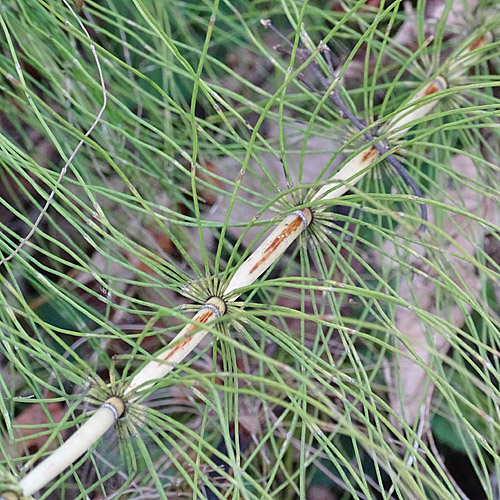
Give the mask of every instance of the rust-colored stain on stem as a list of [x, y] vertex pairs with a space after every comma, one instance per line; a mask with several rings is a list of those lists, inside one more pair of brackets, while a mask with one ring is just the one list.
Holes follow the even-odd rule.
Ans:
[[164, 361], [168, 361], [173, 355], [187, 343], [191, 340], [188, 338], [178, 343], [175, 346], [168, 350], [164, 358], [163, 359]]
[[484, 35], [482, 35], [473, 42], [470, 47], [469, 50], [472, 51], [484, 45], [485, 41], [485, 39]]
[[439, 91], [440, 90], [441, 90], [439, 86], [433, 82], [431, 82], [427, 87], [424, 92], [423, 96], [427, 96]]
[[303, 223], [303, 219], [297, 215], [295, 219], [285, 228], [275, 238], [268, 246], [263, 253], [262, 257], [253, 265], [249, 272], [252, 273], [263, 264], [278, 247], [286, 237], [287, 237], [292, 233], [298, 230]]
[[[171, 359], [177, 351], [183, 348], [191, 339], [190, 334], [199, 326], [195, 324], [190, 324], [186, 329], [185, 334], [187, 338], [179, 342], [165, 353], [163, 361], [167, 361]], [[205, 324], [214, 315], [213, 311], [209, 310], [194, 319], [199, 323]]]
[[363, 155], [361, 159], [362, 163], [369, 162], [371, 163], [376, 157], [378, 153], [378, 152], [375, 146], [373, 144], [367, 151], [363, 153]]

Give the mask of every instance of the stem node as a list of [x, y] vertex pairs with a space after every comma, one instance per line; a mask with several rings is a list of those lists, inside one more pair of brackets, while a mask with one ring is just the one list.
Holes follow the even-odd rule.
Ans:
[[21, 500], [21, 497], [16, 493], [12, 491], [4, 491], [0, 493], [0, 500]]
[[224, 315], [227, 308], [226, 303], [221, 297], [213, 296], [207, 300], [207, 301], [201, 308], [205, 308], [213, 310], [215, 314], [218, 318]]
[[119, 419], [124, 414], [126, 407], [125, 402], [120, 397], [116, 396], [112, 396], [103, 403], [102, 407], [108, 408], [114, 415], [115, 421]]

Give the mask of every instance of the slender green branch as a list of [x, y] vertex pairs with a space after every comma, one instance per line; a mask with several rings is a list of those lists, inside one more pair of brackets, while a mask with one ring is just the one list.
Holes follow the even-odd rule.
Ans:
[[31, 496], [37, 492], [51, 481], [70, 465], [83, 455], [89, 448], [109, 430], [125, 411], [125, 404], [119, 397], [111, 397], [102, 405], [98, 409], [68, 440], [20, 480], [19, 485], [21, 488], [24, 496]]
[[[105, 111], [107, 104], [107, 99], [105, 81], [99, 58], [89, 33], [81, 21], [67, 1], [63, 0], [64, 3], [71, 12], [84, 32], [90, 43], [89, 47], [92, 53], [98, 71], [99, 79], [102, 91], [103, 102], [93, 122], [89, 128], [68, 157], [59, 173], [54, 185], [42, 208], [27, 234], [21, 240], [12, 252], [0, 260], [0, 267], [15, 257], [32, 237], [46, 214], [71, 163], [85, 142], [86, 138], [90, 136], [93, 131], [100, 121]], [[26, 83], [23, 72], [17, 58], [8, 29], [1, 15], [0, 16], [0, 23], [8, 40], [11, 53], [16, 61], [15, 65], [20, 82], [24, 90], [26, 87]], [[35, 105], [33, 104], [35, 111], [40, 118], [40, 122], [44, 123]], [[31, 96], [25, 90], [28, 101], [31, 101]]]
[[[132, 405], [146, 392], [153, 390], [156, 382], [162, 379], [189, 355], [206, 336], [209, 331], [226, 312], [228, 307], [272, 266], [309, 226], [315, 224], [314, 213], [323, 210], [322, 203], [342, 196], [369, 171], [370, 166], [383, 157], [397, 170], [408, 185], [422, 198], [421, 191], [384, 140], [379, 139], [374, 127], [367, 127], [343, 101], [335, 89], [336, 82], [330, 82], [322, 75], [317, 63], [313, 59], [312, 66], [315, 74], [329, 93], [329, 97], [370, 144], [350, 160], [319, 189], [310, 196], [309, 201], [291, 211], [281, 214], [282, 219], [250, 256], [240, 264], [219, 296], [210, 297], [176, 336], [167, 347], [154, 354], [152, 359], [139, 368], [120, 394], [109, 397], [83, 425], [55, 451], [37, 465], [18, 482], [24, 496], [34, 495], [91, 448], [116, 421], [127, 414], [127, 407]], [[384, 125], [387, 141], [396, 141], [404, 137], [413, 125], [432, 110], [449, 84], [443, 76], [436, 76], [404, 104], [403, 109]], [[65, 164], [51, 193], [31, 230], [14, 252], [0, 261], [0, 265], [11, 259], [32, 236], [52, 201], [57, 188], [69, 165], [84, 142], [83, 138]], [[101, 68], [94, 47], [90, 46], [99, 70], [104, 102], [96, 119], [85, 135], [89, 135], [100, 120], [106, 105], [106, 95]], [[461, 61], [471, 65], [475, 51], [483, 42], [475, 42], [468, 47], [466, 57]], [[7, 499], [19, 497], [17, 493], [5, 490], [0, 495]], [[463, 66], [453, 63], [450, 67], [457, 73], [463, 71]], [[156, 20], [148, 14], [148, 23], [157, 29]], [[192, 131], [196, 122], [192, 101]], [[197, 85], [201, 83], [201, 67], [196, 77]], [[4, 31], [10, 41], [6, 24], [1, 20]], [[146, 12], [142, 2], [136, 2], [142, 12]], [[305, 55], [298, 53], [303, 59], [312, 56], [307, 51]], [[427, 219], [426, 213], [422, 207], [422, 221]], [[327, 55], [328, 67], [333, 67]], [[165, 41], [168, 37], [162, 32]], [[187, 69], [188, 62], [183, 58]]]

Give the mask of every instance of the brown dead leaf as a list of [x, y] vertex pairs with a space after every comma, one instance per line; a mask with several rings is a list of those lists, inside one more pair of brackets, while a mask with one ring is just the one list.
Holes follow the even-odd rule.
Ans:
[[[229, 221], [231, 225], [250, 221], [253, 216], [257, 214], [258, 206], [277, 194], [275, 190], [268, 188], [270, 183], [262, 170], [254, 162], [250, 162], [250, 166], [246, 171], [241, 181], [241, 185], [235, 202], [232, 206]], [[339, 140], [318, 136], [310, 136], [307, 140], [307, 150], [304, 158], [302, 183], [310, 183], [314, 182], [321, 169], [330, 162], [340, 146]], [[234, 183], [240, 174], [241, 165], [232, 158], [225, 158], [218, 163], [218, 167], [228, 182], [221, 187], [227, 191], [227, 195], [218, 195], [217, 201], [205, 217], [206, 221], [223, 223], [230, 205]], [[287, 189], [283, 164], [280, 159], [271, 154], [260, 154], [259, 159], [269, 175], [276, 183], [281, 191]], [[284, 135], [287, 143], [287, 150], [294, 151], [300, 151], [306, 134], [305, 126], [299, 122], [285, 129]], [[292, 153], [286, 155], [286, 161], [294, 183], [297, 183], [301, 159], [301, 153]], [[242, 244], [247, 248], [262, 230], [262, 226], [256, 226], [246, 232]], [[279, 129], [277, 124], [269, 124], [268, 137], [270, 141], [275, 140], [279, 137]], [[239, 227], [230, 227], [229, 231], [233, 237], [237, 238], [246, 230], [245, 226]], [[261, 215], [260, 220], [268, 220], [277, 216], [276, 212], [268, 210]], [[204, 234], [205, 238], [205, 245], [209, 247], [210, 243], [214, 241], [211, 233], [206, 230]], [[329, 169], [330, 173], [338, 166], [342, 158], [337, 156]]]
[[[443, 211], [440, 224], [444, 232], [449, 235], [452, 241], [439, 242], [449, 264], [449, 276], [472, 296], [478, 299], [481, 286], [480, 278], [474, 265], [463, 258], [469, 255], [473, 256], [478, 245], [482, 245], [485, 235], [485, 229], [478, 223], [466, 216]], [[405, 419], [408, 425], [413, 425], [423, 404], [432, 395], [433, 385], [428, 379], [425, 370], [414, 362], [413, 356], [401, 341], [398, 348], [403, 355], [398, 355], [388, 385], [393, 387], [390, 398], [392, 408]], [[439, 311], [436, 307], [437, 285], [428, 277], [436, 277], [432, 270], [423, 268], [421, 262], [415, 262], [414, 266], [424, 271], [428, 276], [415, 274], [400, 285], [399, 293], [401, 298], [411, 303], [417, 303], [419, 307], [431, 314], [451, 322], [459, 328], [464, 324], [464, 314], [471, 312], [471, 307], [464, 303], [459, 304], [455, 301], [440, 300]], [[415, 352], [418, 359], [429, 367], [438, 354], [445, 354], [449, 348], [449, 343], [440, 333], [423, 324], [416, 314], [408, 308], [397, 307], [395, 321], [398, 331]], [[486, 197], [461, 183], [459, 191], [454, 189], [448, 190], [448, 199], [444, 201], [451, 206], [457, 206], [494, 223], [498, 217], [496, 203], [492, 198]], [[470, 158], [457, 154], [452, 160], [454, 171], [465, 178], [474, 179], [478, 177], [477, 169]], [[388, 253], [395, 251], [388, 243], [386, 249]]]
[[[218, 168], [213, 162], [205, 161], [201, 164], [206, 168], [207, 172], [204, 172], [200, 170], [197, 171], [197, 178], [202, 181], [211, 185], [215, 188], [222, 188], [223, 184], [221, 180], [216, 177], [221, 175]], [[203, 203], [209, 206], [213, 206], [217, 200], [217, 192], [204, 184], [199, 183], [198, 193]]]
[[336, 496], [331, 489], [325, 486], [310, 486], [307, 491], [307, 497], [306, 495], [307, 500], [336, 500]]
[[[30, 404], [23, 412], [16, 417], [13, 428], [18, 449], [17, 456], [23, 456], [27, 454], [31, 454], [43, 447], [51, 435], [49, 432], [49, 427], [43, 424], [51, 424], [60, 422], [66, 413], [66, 409], [64, 404], [58, 401], [49, 401], [42, 406], [40, 403]], [[58, 443], [55, 439], [48, 449], [54, 449]], [[67, 431], [63, 430], [60, 435], [64, 439], [67, 435]], [[49, 394], [48, 398], [52, 397]]]

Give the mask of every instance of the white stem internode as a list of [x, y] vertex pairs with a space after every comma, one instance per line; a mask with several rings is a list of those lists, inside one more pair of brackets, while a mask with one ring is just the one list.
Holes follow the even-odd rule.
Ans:
[[208, 332], [200, 327], [223, 315], [225, 311], [225, 305], [223, 301], [217, 297], [213, 297], [197, 312], [190, 323], [186, 325], [172, 341], [168, 347], [157, 355], [155, 359], [147, 363], [133, 378], [126, 391], [126, 395], [139, 388], [143, 390], [152, 386], [155, 380], [162, 378], [166, 375], [180, 362], [182, 362], [203, 339]]
[[380, 156], [376, 147], [374, 145], [358, 154], [336, 173], [332, 177], [323, 187], [319, 189], [312, 199], [312, 201], [326, 200], [338, 198], [346, 192], [365, 175], [367, 167], [376, 161]]
[[106, 431], [113, 426], [116, 421], [123, 413], [125, 409], [123, 401], [117, 397], [111, 397], [102, 405], [97, 410], [79, 429], [56, 450], [20, 480], [19, 485], [21, 488], [24, 496], [29, 497], [41, 489], [70, 465], [83, 455]]
[[[232, 277], [224, 293], [228, 294], [236, 290], [250, 285], [268, 269], [283, 253], [290, 245], [302, 232], [308, 226], [312, 219], [312, 214], [309, 209], [305, 208], [291, 213], [276, 227], [266, 239], [238, 269]], [[235, 300], [238, 296], [233, 296], [230, 300]]]
[[454, 79], [463, 76], [473, 65], [477, 63], [483, 52], [477, 50], [492, 42], [492, 33], [486, 32], [485, 34], [475, 39], [472, 44], [468, 46], [466, 50], [462, 52], [450, 66], [449, 71], [453, 75]]
[[[327, 200], [338, 198], [344, 194], [367, 173], [368, 167], [376, 161], [380, 157], [380, 153], [376, 146], [372, 145], [351, 159], [346, 165], [333, 175], [331, 179], [313, 196], [312, 201]], [[447, 83], [445, 79], [439, 76], [434, 79], [426, 85], [414, 96], [408, 101], [405, 107], [405, 111], [400, 112], [389, 122], [388, 126], [391, 131], [389, 138], [393, 140], [403, 136], [412, 127], [411, 123], [427, 115], [437, 104], [438, 100], [433, 100], [419, 106], [416, 106], [420, 100], [439, 91], [447, 88]]]
[[[203, 339], [207, 333], [201, 326], [223, 315], [226, 309], [225, 303], [221, 298], [212, 297], [200, 309], [189, 324], [184, 327], [165, 350], [159, 353], [156, 358], [145, 365], [133, 378], [125, 394], [129, 394], [137, 389], [143, 390], [152, 386], [156, 380], [165, 376], [195, 348]], [[230, 281], [225, 293], [229, 293], [233, 291], [250, 285], [272, 265], [308, 225], [312, 218], [312, 213], [306, 208], [289, 214], [243, 264], [238, 269]], [[230, 300], [234, 301], [240, 295], [233, 295]]]
[[[389, 140], [397, 139], [405, 135], [408, 130], [412, 127], [412, 122], [424, 117], [434, 108], [439, 100], [435, 99], [422, 103], [420, 101], [435, 93], [446, 89], [448, 85], [446, 80], [439, 75], [426, 85], [409, 100], [404, 107], [404, 111], [399, 113], [389, 122], [388, 127], [390, 131]], [[410, 124], [409, 127], [405, 125]]]

